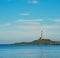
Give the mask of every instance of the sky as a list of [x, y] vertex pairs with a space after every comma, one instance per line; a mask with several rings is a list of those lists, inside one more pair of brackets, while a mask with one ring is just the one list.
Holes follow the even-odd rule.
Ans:
[[41, 35], [41, 30], [43, 30], [43, 36], [45, 39], [58, 40], [59, 42], [60, 38], [60, 0], [0, 0], [0, 44], [8, 44], [6, 43], [10, 44], [8, 43], [21, 42], [25, 42], [29, 41], [27, 42], [39, 39]]

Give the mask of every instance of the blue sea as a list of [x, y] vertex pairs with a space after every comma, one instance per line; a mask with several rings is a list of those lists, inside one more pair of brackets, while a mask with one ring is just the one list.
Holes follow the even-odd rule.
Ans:
[[0, 45], [0, 58], [60, 58], [60, 45]]

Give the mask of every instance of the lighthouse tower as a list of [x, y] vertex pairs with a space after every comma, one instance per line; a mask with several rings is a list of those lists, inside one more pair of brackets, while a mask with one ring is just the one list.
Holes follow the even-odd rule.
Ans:
[[41, 41], [43, 38], [43, 30], [41, 30]]

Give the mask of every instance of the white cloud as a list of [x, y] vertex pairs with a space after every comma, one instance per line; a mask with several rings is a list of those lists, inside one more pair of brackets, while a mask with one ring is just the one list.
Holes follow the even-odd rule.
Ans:
[[39, 23], [45, 21], [42, 19], [38, 19], [26, 20], [20, 19], [15, 22], [17, 22], [25, 24], [41, 24]]
[[0, 25], [0, 27], [6, 27], [11, 26], [11, 23], [7, 23]]
[[60, 24], [60, 19], [56, 19], [52, 21], [56, 22], [59, 22]]
[[43, 24], [42, 29], [53, 29], [60, 28], [58, 25], [44, 25]]
[[32, 25], [28, 26], [16, 26], [16, 28], [24, 30], [36, 30], [34, 31], [38, 30], [42, 30], [42, 29], [44, 30], [51, 29], [49, 30], [54, 29], [60, 28], [59, 26], [55, 25], [37, 25], [39, 26], [35, 25]]
[[31, 14], [27, 12], [28, 13], [24, 12], [26, 13], [22, 13], [19, 15], [25, 16], [29, 16]]
[[39, 2], [36, 0], [32, 0], [33, 5], [34, 4], [37, 4]]
[[24, 30], [31, 30], [32, 31], [33, 30], [37, 30], [41, 28], [38, 26], [17, 26], [17, 28]]
[[42, 22], [44, 20], [42, 19], [38, 19], [26, 20], [20, 19], [16, 21], [19, 22]]
[[29, 3], [36, 4], [38, 3], [38, 0], [29, 0]]
[[6, 26], [11, 26], [11, 23], [5, 23], [7, 24], [3, 24]]

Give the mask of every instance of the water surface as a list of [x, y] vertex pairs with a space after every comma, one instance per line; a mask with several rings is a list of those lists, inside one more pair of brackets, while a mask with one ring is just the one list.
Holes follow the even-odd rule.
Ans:
[[60, 45], [0, 45], [0, 58], [60, 58]]

